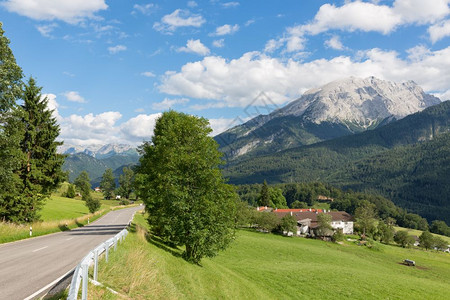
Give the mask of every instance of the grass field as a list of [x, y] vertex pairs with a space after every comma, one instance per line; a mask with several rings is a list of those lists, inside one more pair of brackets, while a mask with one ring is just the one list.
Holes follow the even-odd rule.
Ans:
[[[418, 237], [424, 232], [420, 230], [406, 228], [400, 227], [395, 227], [393, 228], [397, 231], [403, 230], [407, 230], [409, 234], [410, 235], [414, 235]], [[439, 235], [432, 233], [433, 236], [437, 236], [448, 242], [450, 246], [450, 237], [445, 236], [441, 235]]]
[[[316, 240], [300, 238], [293, 238], [242, 230], [238, 232], [236, 240], [231, 247], [214, 258], [202, 260], [202, 266], [193, 265], [180, 258], [181, 249], [168, 248], [154, 239], [147, 241], [145, 233], [138, 225], [136, 232], [128, 236], [125, 242], [111, 255], [108, 263], [101, 261], [99, 272], [99, 281], [128, 298], [135, 299], [447, 299], [450, 291], [450, 255], [442, 252], [407, 249], [375, 243], [373, 250], [347, 241], [342, 245]], [[90, 299], [122, 299], [103, 288], [90, 286]], [[416, 260], [417, 267], [408, 267], [400, 263], [405, 259]], [[137, 214], [134, 222], [145, 226], [143, 215]]]

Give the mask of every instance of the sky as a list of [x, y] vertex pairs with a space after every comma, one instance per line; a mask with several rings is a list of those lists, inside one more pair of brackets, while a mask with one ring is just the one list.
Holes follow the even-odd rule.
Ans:
[[450, 98], [450, 0], [336, 1], [306, 0], [184, 1], [64, 0], [0, 0], [0, 19], [13, 52], [26, 77], [33, 76], [47, 97], [61, 128], [60, 138], [67, 144], [84, 146], [96, 144], [119, 143], [138, 145], [151, 138], [155, 121], [162, 112], [171, 109], [207, 118], [215, 135], [261, 113], [265, 114], [298, 98], [308, 89], [351, 76], [364, 78], [370, 76], [397, 82], [414, 81], [426, 91], [446, 100]]

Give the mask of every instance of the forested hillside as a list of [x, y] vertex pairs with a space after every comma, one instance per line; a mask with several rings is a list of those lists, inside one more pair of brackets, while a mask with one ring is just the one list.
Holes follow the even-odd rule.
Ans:
[[450, 223], [450, 201], [448, 190], [450, 183], [449, 169], [450, 133], [450, 102], [448, 101], [377, 129], [308, 146], [291, 149], [272, 155], [266, 155], [227, 165], [224, 171], [232, 183], [259, 183], [266, 179], [269, 183], [322, 181], [357, 190], [375, 190], [390, 198], [397, 204], [428, 217], [429, 221], [436, 219], [444, 219]]

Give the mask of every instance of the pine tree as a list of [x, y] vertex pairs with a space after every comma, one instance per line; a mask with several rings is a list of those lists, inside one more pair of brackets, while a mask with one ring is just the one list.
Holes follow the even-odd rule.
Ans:
[[269, 188], [266, 181], [264, 179], [264, 182], [260, 192], [260, 195], [258, 200], [258, 204], [261, 206], [269, 206], [270, 204], [270, 199]]
[[20, 179], [20, 183], [22, 187], [21, 197], [20, 201], [16, 202], [16, 207], [21, 211], [17, 221], [21, 221], [25, 220], [32, 221], [39, 219], [38, 213], [42, 206], [45, 200], [58, 185], [65, 179], [66, 175], [61, 168], [64, 162], [64, 156], [57, 153], [57, 147], [63, 143], [56, 141], [60, 131], [59, 125], [56, 123], [56, 119], [52, 115], [52, 111], [48, 109], [48, 99], [42, 97], [41, 92], [42, 88], [37, 86], [34, 79], [30, 78], [24, 89], [23, 96], [23, 103], [15, 112], [16, 117], [20, 119], [23, 131], [20, 141], [20, 147], [23, 154], [21, 167], [14, 172]]
[[109, 169], [106, 169], [102, 177], [101, 184], [100, 182], [100, 187], [102, 190], [105, 199], [111, 199], [113, 195], [114, 190], [116, 186], [115, 180], [112, 169], [108, 168]]

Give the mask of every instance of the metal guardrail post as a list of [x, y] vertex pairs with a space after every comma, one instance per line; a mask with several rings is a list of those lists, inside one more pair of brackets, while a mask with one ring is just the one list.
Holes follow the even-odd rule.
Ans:
[[94, 250], [94, 271], [93, 278], [96, 282], [97, 281], [98, 273], [98, 250]]
[[105, 256], [105, 261], [108, 262], [109, 250], [110, 245], [107, 241], [105, 244], [106, 244], [105, 251], [106, 251]]
[[88, 264], [84, 264], [83, 266], [82, 279], [82, 300], [87, 300], [88, 282], [88, 270], [89, 266]]

